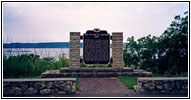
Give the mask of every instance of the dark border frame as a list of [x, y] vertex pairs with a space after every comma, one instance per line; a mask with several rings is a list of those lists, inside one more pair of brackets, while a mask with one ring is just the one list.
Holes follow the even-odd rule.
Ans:
[[[83, 98], [84, 97], [80, 98], [73, 98], [75, 97], [71, 98], [73, 97], [69, 98], [51, 98], [47, 97], [41, 98], [37, 97], [33, 98], [32, 97], [28, 98], [27, 96], [27, 98], [23, 97], [17, 98], [12, 97], [8, 98], [5, 97], [3, 98], [2, 89], [3, 89], [2, 86], [2, 78], [3, 80], [2, 74], [3, 76], [2, 69], [3, 65], [2, 64], [4, 63], [1, 63], [1, 67], [2, 65], [1, 70], [1, 99], [185, 99], [190, 99], [190, 67], [189, 69], [190, 63], [190, 44], [189, 44], [188, 48], [189, 52], [188, 57], [189, 55], [188, 63], [189, 61], [188, 71], [189, 79], [188, 77], [189, 81], [189, 91], [188, 98], [183, 98], [179, 97], [181, 98], [171, 97], [167, 98], [163, 97], [165, 98], [153, 97], [148, 97], [142, 98], [144, 97], [140, 98], [142, 97], [136, 98], [128, 97], [124, 98], [126, 97], [122, 98], [105, 98], [107, 97], [103, 98], [99, 97], [100, 98], [95, 98], [91, 97]], [[2, 11], [3, 7], [2, 6], [4, 2], [155, 2], [153, 3], [160, 2], [184, 2], [188, 3], [188, 10], [189, 24], [188, 22], [189, 28], [190, 28], [190, 5], [190, 1], [184, 1], [186, 0], [182, 1], [7, 1], [3, 0], [5, 1], [1, 1], [1, 61], [3, 62], [2, 58], [3, 58], [2, 54], [3, 50], [2, 47], [3, 49], [2, 43], [3, 43], [2, 39], [3, 41], [2, 34], [3, 34], [2, 29]], [[188, 29], [189, 34], [188, 32], [189, 36], [189, 41], [190, 43], [190, 29], [189, 30]]]

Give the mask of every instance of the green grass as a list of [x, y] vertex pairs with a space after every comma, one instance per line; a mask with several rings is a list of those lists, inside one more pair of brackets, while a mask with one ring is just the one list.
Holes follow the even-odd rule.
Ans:
[[80, 90], [79, 85], [79, 79], [80, 78], [76, 77], [76, 81], [75, 86], [76, 86], [76, 90]]
[[137, 85], [137, 77], [118, 77], [123, 84], [129, 88], [133, 88], [134, 85]]

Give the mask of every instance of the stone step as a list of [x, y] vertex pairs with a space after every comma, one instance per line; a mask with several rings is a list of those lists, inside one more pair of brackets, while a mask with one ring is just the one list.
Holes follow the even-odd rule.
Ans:
[[75, 69], [69, 68], [68, 67], [66, 68], [67, 67], [63, 68], [60, 69], [60, 73], [71, 72], [131, 72], [135, 71], [131, 68], [127, 67], [125, 67], [121, 69], [107, 68], [75, 68], [77, 69], [73, 68]]
[[49, 70], [45, 71], [45, 72], [41, 74], [41, 78], [52, 78], [67, 77], [112, 77], [125, 76], [140, 77], [151, 77], [152, 75], [152, 73], [150, 72], [141, 71], [129, 72], [70, 72], [60, 73], [60, 70]]

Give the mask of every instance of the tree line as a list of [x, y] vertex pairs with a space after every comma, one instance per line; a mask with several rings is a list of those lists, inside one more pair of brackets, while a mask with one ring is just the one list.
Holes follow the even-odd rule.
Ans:
[[140, 38], [136, 40], [135, 40], [133, 36], [128, 38], [127, 41], [126, 46], [124, 50], [124, 60], [125, 66], [128, 66], [137, 69], [142, 69], [163, 75], [170, 76], [174, 75], [179, 76], [187, 76], [188, 72], [188, 12], [185, 12], [183, 16], [178, 15], [174, 17], [174, 20], [166, 30], [158, 37], [149, 35], [145, 37]]

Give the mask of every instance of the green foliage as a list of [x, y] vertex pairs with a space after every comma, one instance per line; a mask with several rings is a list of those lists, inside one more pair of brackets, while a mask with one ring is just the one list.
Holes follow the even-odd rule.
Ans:
[[134, 85], [137, 85], [137, 77], [118, 77], [122, 83], [128, 87], [129, 88], [134, 88]]
[[161, 36], [157, 37], [149, 35], [141, 38], [136, 41], [135, 41], [133, 36], [128, 38], [127, 40], [126, 47], [124, 50], [124, 60], [125, 66], [132, 66], [132, 65], [136, 66], [135, 69], [143, 69], [148, 71], [152, 71], [153, 73], [157, 73], [161, 74], [165, 76], [170, 76], [174, 75], [187, 76], [188, 70], [188, 14], [186, 11], [185, 16], [181, 17], [180, 15], [174, 17], [175, 21], [172, 21], [169, 28], [168, 27]]
[[16, 56], [12, 56], [6, 57], [8, 56], [3, 56], [3, 77], [7, 78], [9, 77], [13, 77], [34, 76], [38, 76], [43, 72], [47, 70], [58, 69], [60, 69], [62, 67], [68, 67], [69, 65], [69, 60], [64, 57], [66, 56], [62, 55], [60, 56], [58, 61], [54, 60], [56, 59], [51, 57], [44, 58], [40, 58], [40, 56], [39, 55], [29, 54], [23, 54], [21, 55]]
[[130, 68], [136, 69], [135, 68], [136, 66], [132, 64], [131, 63]]

